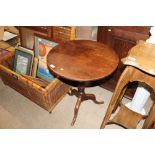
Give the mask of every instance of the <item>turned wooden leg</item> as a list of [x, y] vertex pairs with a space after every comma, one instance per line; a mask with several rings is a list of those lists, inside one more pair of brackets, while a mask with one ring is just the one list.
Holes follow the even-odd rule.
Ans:
[[98, 102], [96, 99], [95, 95], [93, 94], [86, 94], [85, 92], [85, 88], [83, 87], [79, 87], [78, 90], [74, 89], [71, 89], [69, 93], [69, 95], [72, 95], [70, 96], [75, 95], [78, 99], [74, 109], [74, 115], [71, 125], [73, 126], [75, 123], [78, 113], [79, 108], [82, 101], [88, 100], [92, 100], [97, 104], [102, 104], [105, 102], [101, 101], [103, 102]]
[[76, 95], [74, 96], [79, 97], [79, 91], [75, 89], [73, 89], [71, 88], [68, 93], [70, 96]]
[[103, 120], [100, 128], [103, 129], [101, 128], [105, 128], [107, 122], [108, 122], [113, 111], [114, 110], [117, 108], [119, 103], [118, 102], [119, 98], [120, 100], [121, 93], [122, 93], [125, 86], [128, 82], [129, 80], [129, 74], [130, 76], [129, 72], [128, 67], [127, 67], [121, 76], [118, 82], [114, 92], [112, 98], [108, 107], [107, 111]]
[[82, 95], [81, 94], [78, 98], [77, 102], [74, 109], [74, 115], [71, 125], [73, 126], [76, 120], [78, 112], [82, 99]]
[[93, 100], [94, 103], [99, 104], [103, 104], [105, 102], [103, 101], [98, 101], [96, 100], [96, 96], [93, 94], [84, 94], [82, 100]]
[[83, 93], [84, 95], [84, 89], [86, 88], [82, 87], [78, 87], [78, 91], [74, 89], [72, 90], [72, 94], [78, 97], [78, 99], [74, 109], [74, 115], [71, 125], [73, 126], [76, 120], [78, 113], [79, 108], [82, 101]]
[[114, 109], [114, 108], [118, 107], [114, 104], [116, 104], [118, 98], [119, 98], [121, 91], [118, 87], [116, 90], [115, 88], [115, 91], [112, 97], [111, 101], [109, 105], [106, 113], [103, 121], [101, 125], [101, 128], [105, 128], [106, 124], [109, 120], [112, 113]]
[[152, 106], [148, 116], [144, 123], [143, 128], [144, 129], [149, 129], [153, 127], [154, 126], [155, 118], [155, 105], [153, 102], [153, 106]]
[[123, 89], [120, 93], [120, 95], [119, 95], [114, 107], [113, 111], [111, 112], [114, 113], [115, 112], [117, 108], [120, 104], [126, 90], [127, 86], [123, 87], [125, 88], [121, 88]]

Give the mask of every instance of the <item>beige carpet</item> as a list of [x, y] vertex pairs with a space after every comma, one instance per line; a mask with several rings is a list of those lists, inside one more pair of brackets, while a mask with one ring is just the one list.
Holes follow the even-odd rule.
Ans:
[[[62, 101], [57, 105], [51, 114], [50, 114], [46, 111], [23, 96], [11, 88], [7, 86], [4, 85], [0, 78], [0, 128], [29, 128], [36, 129], [41, 128], [48, 129], [46, 128], [57, 129], [99, 129], [103, 118], [112, 95], [112, 93], [100, 87], [97, 87], [87, 88], [86, 91], [87, 92], [96, 94], [97, 99], [99, 100], [103, 100], [106, 102], [102, 105], [97, 105], [93, 103], [94, 102], [87, 100], [89, 101], [82, 102], [77, 119], [76, 124], [72, 127], [70, 124], [72, 120], [74, 107], [76, 101], [76, 97], [66, 95]], [[107, 128], [111, 128], [115, 129], [117, 128], [121, 129], [121, 127], [114, 125], [107, 125], [106, 129]], [[125, 103], [129, 101], [128, 99], [124, 98], [123, 101]]]

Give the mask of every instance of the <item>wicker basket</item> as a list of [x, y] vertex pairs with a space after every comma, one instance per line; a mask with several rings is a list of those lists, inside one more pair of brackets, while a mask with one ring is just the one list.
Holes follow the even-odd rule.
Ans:
[[52, 29], [53, 36], [51, 37], [57, 40], [64, 41], [74, 40], [75, 39], [75, 35], [76, 27], [74, 26], [53, 26]]
[[5, 62], [5, 65], [0, 64], [0, 74], [1, 78], [4, 83], [17, 91], [37, 104], [49, 112], [51, 112], [53, 109], [70, 89], [70, 86], [62, 82], [55, 78], [48, 86], [44, 88], [29, 80], [23, 76], [19, 74], [18, 74], [7, 67]]
[[[26, 78], [21, 75], [16, 73], [10, 69], [9, 68], [11, 67], [6, 66], [7, 63], [4, 62], [5, 65], [4, 65], [0, 64], [0, 75], [4, 83], [17, 91], [37, 104], [46, 110], [50, 112], [53, 110], [53, 109], [70, 89], [70, 86], [64, 83], [57, 79], [54, 79], [48, 86], [44, 88], [38, 85], [32, 81]], [[57, 40], [66, 41], [75, 39], [75, 27], [63, 26], [54, 26], [52, 29], [53, 35], [52, 33], [53, 38]], [[7, 49], [8, 47], [4, 48]]]

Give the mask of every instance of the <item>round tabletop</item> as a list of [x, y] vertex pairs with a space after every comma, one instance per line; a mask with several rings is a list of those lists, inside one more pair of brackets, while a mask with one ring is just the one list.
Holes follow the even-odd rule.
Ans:
[[57, 75], [63, 78], [75, 81], [85, 82], [86, 81], [93, 81], [101, 79], [108, 76], [109, 75], [116, 69], [119, 61], [118, 57], [114, 51], [106, 45], [95, 41], [85, 40], [75, 40], [71, 41], [68, 41], [64, 43], [60, 44], [56, 46], [51, 50], [47, 56], [47, 64], [51, 71], [55, 73]]

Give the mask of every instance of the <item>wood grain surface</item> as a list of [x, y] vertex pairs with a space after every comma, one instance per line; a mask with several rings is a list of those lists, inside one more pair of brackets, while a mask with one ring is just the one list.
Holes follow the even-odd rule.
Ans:
[[94, 41], [86, 40], [74, 40], [72, 41], [68, 41], [53, 48], [49, 53], [47, 57], [47, 63], [50, 69], [57, 75], [66, 79], [72, 80], [75, 81], [92, 81], [100, 79], [105, 77], [109, 75], [117, 68], [118, 62], [118, 57], [115, 52], [111, 48], [106, 45]]

